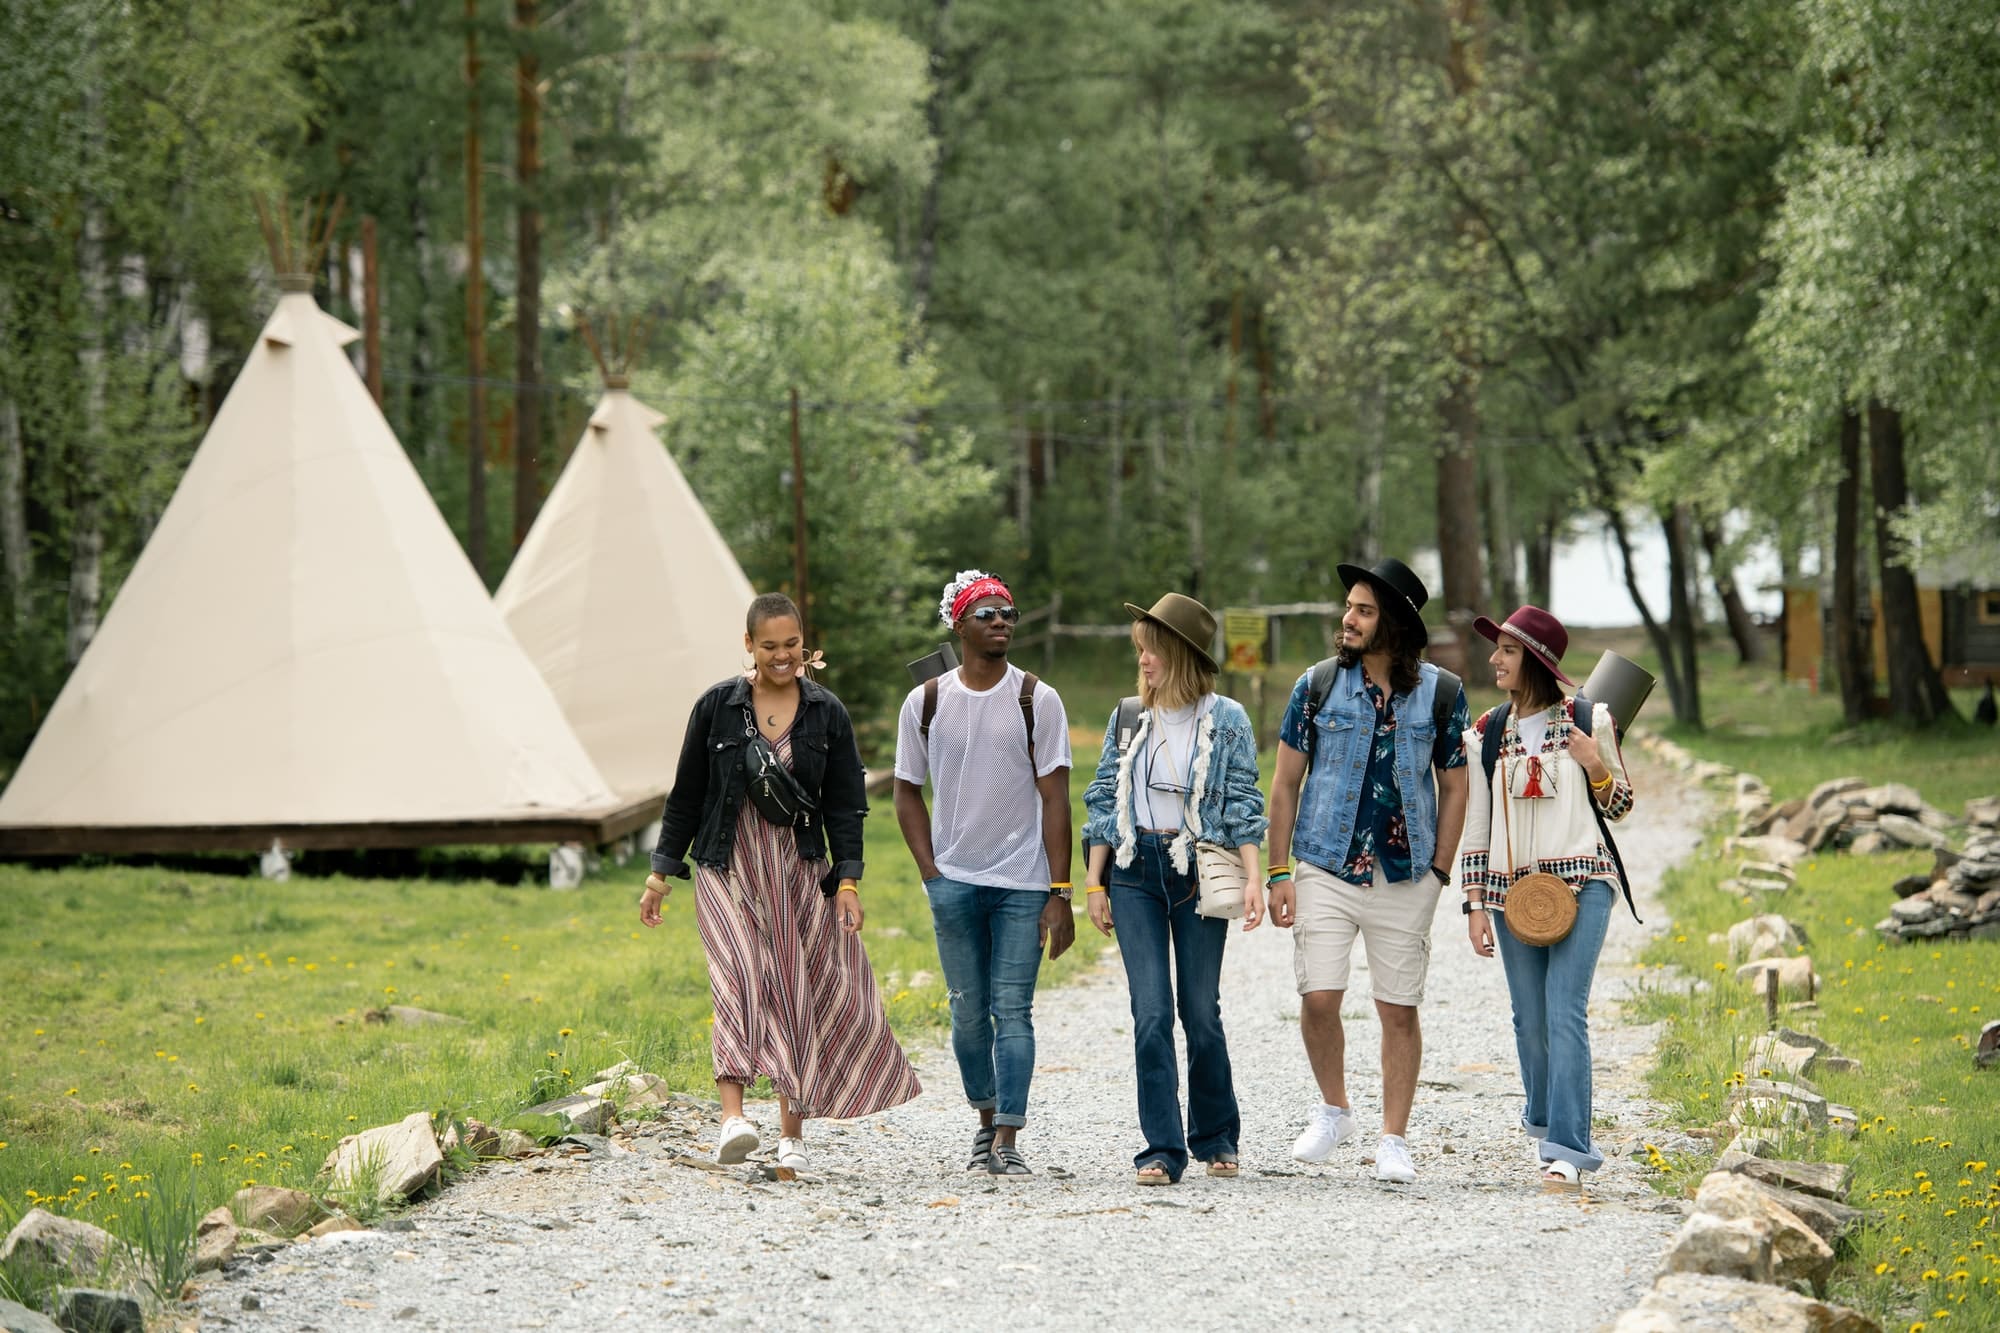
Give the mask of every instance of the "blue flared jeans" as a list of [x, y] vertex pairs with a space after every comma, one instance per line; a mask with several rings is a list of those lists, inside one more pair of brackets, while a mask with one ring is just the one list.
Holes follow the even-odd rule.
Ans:
[[993, 1109], [996, 1126], [1023, 1126], [1035, 1057], [1032, 1011], [1041, 953], [1039, 921], [1048, 896], [1045, 892], [977, 885], [941, 877], [924, 882], [949, 999], [953, 1047], [967, 1099], [976, 1110]]
[[1495, 930], [1511, 998], [1518, 1059], [1527, 1097], [1521, 1127], [1538, 1141], [1542, 1161], [1565, 1160], [1588, 1172], [1601, 1168], [1603, 1157], [1592, 1142], [1592, 1068], [1587, 1011], [1590, 988], [1616, 897], [1608, 880], [1592, 879], [1578, 892], [1576, 924], [1564, 939], [1546, 948], [1522, 943], [1500, 922]]
[[[1108, 889], [1114, 928], [1128, 982], [1133, 1025], [1139, 1118], [1146, 1146], [1134, 1156], [1135, 1166], [1158, 1163], [1177, 1181], [1192, 1155], [1202, 1161], [1237, 1151], [1241, 1124], [1219, 1004], [1220, 973], [1230, 921], [1196, 914], [1197, 892], [1193, 866], [1184, 874], [1173, 867], [1166, 834], [1139, 834], [1131, 867], [1110, 869]], [[1186, 1041], [1188, 1068], [1187, 1116], [1184, 1133], [1174, 1028], [1176, 1012]]]

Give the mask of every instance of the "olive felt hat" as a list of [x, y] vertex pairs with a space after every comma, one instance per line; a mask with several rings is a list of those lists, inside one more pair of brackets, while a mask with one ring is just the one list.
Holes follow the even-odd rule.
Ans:
[[1160, 597], [1149, 610], [1127, 602], [1124, 607], [1134, 620], [1147, 620], [1159, 625], [1185, 643], [1209, 670], [1218, 671], [1219, 666], [1211, 652], [1217, 623], [1213, 614], [1200, 602], [1182, 594], [1169, 592]]
[[1385, 558], [1371, 569], [1344, 563], [1336, 565], [1338, 575], [1349, 590], [1358, 582], [1366, 581], [1377, 591], [1381, 607], [1418, 632], [1420, 645], [1427, 635], [1421, 612], [1428, 599], [1428, 591], [1422, 582], [1408, 566], [1395, 558]]

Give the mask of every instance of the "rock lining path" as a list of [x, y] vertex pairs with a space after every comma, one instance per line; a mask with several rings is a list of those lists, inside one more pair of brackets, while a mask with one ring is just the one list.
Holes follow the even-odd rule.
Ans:
[[[1592, 1002], [1600, 1140], [1615, 1153], [1580, 1195], [1543, 1190], [1515, 1124], [1521, 1107], [1501, 965], [1472, 955], [1449, 893], [1435, 922], [1422, 1080], [1410, 1136], [1420, 1178], [1412, 1187], [1377, 1184], [1369, 1164], [1379, 1123], [1378, 1036], [1360, 950], [1348, 1003], [1350, 1083], [1365, 1133], [1322, 1168], [1292, 1163], [1288, 1148], [1315, 1096], [1299, 1041], [1289, 936], [1268, 927], [1230, 940], [1223, 999], [1245, 1128], [1242, 1178], [1216, 1182], [1193, 1168], [1176, 1189], [1139, 1189], [1130, 1182], [1136, 1129], [1125, 985], [1115, 956], [1082, 984], [1042, 994], [1037, 1009], [1038, 1069], [1023, 1146], [1038, 1176], [1005, 1183], [959, 1170], [971, 1127], [947, 1045], [916, 1051], [927, 1092], [916, 1103], [863, 1121], [808, 1126], [815, 1171], [789, 1184], [694, 1168], [671, 1159], [710, 1147], [714, 1118], [683, 1110], [633, 1136], [634, 1149], [493, 1165], [398, 1219], [400, 1229], [335, 1234], [208, 1280], [199, 1301], [203, 1326], [259, 1330], [592, 1329], [712, 1317], [705, 1327], [972, 1328], [1326, 1326], [1376, 1329], [1587, 1330], [1606, 1322], [1645, 1294], [1685, 1208], [1651, 1191], [1633, 1152], [1662, 1133], [1639, 1084], [1658, 1030], [1613, 1022], [1646, 932], [1625, 917], [1613, 929]], [[1665, 924], [1656, 896], [1661, 869], [1693, 850], [1707, 808], [1698, 792], [1633, 752], [1642, 804], [1620, 832], [1650, 930]], [[758, 1110], [774, 1137], [775, 1109]]]

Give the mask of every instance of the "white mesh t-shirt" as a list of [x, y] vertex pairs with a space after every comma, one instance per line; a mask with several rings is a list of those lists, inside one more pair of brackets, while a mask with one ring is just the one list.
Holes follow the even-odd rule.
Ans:
[[[1000, 683], [982, 693], [966, 689], [956, 669], [939, 678], [938, 705], [926, 739], [920, 728], [923, 687], [912, 689], [900, 711], [895, 777], [920, 786], [930, 780], [933, 852], [941, 875], [966, 883], [1041, 892], [1048, 890], [1049, 872], [1042, 837], [1041, 802], [1030, 773], [1026, 729], [1019, 701], [1024, 671], [1010, 664]], [[1034, 694], [1035, 758], [1039, 777], [1072, 766], [1066, 712], [1053, 688], [1038, 681]]]

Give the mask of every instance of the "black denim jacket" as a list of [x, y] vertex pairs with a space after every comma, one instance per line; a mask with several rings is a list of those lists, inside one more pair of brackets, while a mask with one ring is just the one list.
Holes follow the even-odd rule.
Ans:
[[[652, 856], [652, 870], [668, 877], [690, 878], [688, 859], [718, 869], [728, 867], [738, 813], [747, 792], [742, 753], [748, 739], [750, 682], [739, 676], [710, 687], [692, 709], [672, 790], [667, 798], [659, 840]], [[800, 707], [792, 728], [792, 773], [818, 806], [818, 813], [806, 816], [795, 828], [800, 858], [809, 861], [827, 855], [827, 841], [832, 845], [831, 867], [821, 885], [828, 890], [843, 878], [862, 878], [862, 820], [868, 811], [864, 776], [849, 714], [834, 693], [809, 679], [800, 679]]]

